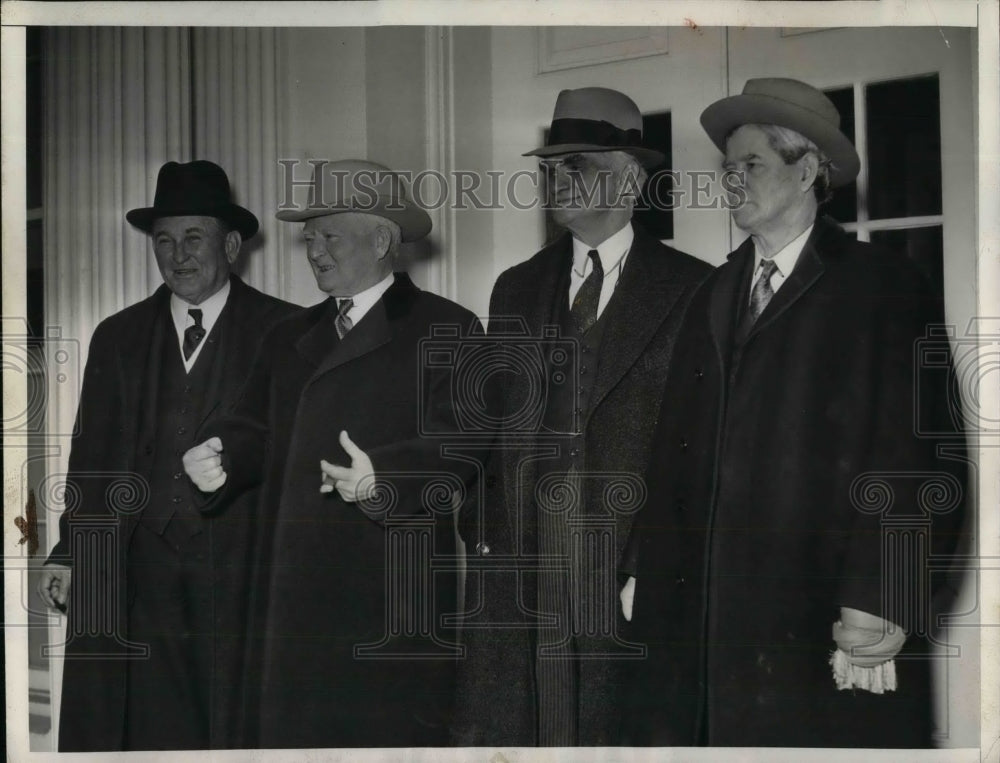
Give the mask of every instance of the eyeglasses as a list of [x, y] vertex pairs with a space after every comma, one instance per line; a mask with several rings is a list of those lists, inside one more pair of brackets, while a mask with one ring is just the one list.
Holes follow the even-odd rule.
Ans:
[[587, 154], [577, 153], [550, 159], [548, 158], [539, 160], [539, 169], [547, 175], [552, 177], [559, 168], [569, 174], [582, 172], [596, 168], [602, 168], [603, 164], [595, 157]]

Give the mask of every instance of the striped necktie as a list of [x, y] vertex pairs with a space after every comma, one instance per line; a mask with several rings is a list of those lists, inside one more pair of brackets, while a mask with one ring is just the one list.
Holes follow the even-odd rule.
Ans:
[[772, 259], [763, 259], [761, 263], [760, 274], [751, 291], [749, 313], [750, 325], [754, 324], [775, 294], [771, 284], [771, 278], [777, 267]]
[[338, 336], [342, 340], [346, 334], [350, 331], [353, 326], [353, 321], [348, 317], [348, 313], [353, 307], [353, 298], [338, 299], [338, 313], [335, 320], [335, 324]]

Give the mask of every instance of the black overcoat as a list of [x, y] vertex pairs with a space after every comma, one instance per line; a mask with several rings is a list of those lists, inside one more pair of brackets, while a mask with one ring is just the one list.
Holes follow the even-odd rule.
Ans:
[[[635, 669], [625, 744], [677, 745], [917, 747], [929, 745], [931, 715], [926, 634], [932, 583], [927, 556], [947, 560], [962, 511], [965, 475], [960, 436], [948, 414], [949, 353], [947, 339], [930, 339], [932, 363], [920, 359], [928, 326], [942, 321], [941, 305], [906, 259], [855, 239], [824, 218], [817, 221], [792, 273], [747, 334], [736, 326], [749, 290], [754, 251], [749, 238], [694, 296], [676, 349], [647, 474], [648, 500], [639, 517], [639, 568], [633, 623], [636, 638], [648, 646], [649, 657]], [[836, 690], [828, 660], [835, 647], [830, 630], [843, 605], [895, 621], [915, 634], [898, 660], [899, 691], [882, 694]], [[955, 459], [938, 455], [936, 446], [952, 441]], [[956, 438], [930, 436], [951, 431]]]
[[[268, 517], [257, 592], [268, 597], [254, 608], [265, 617], [252, 670], [261, 674], [258, 745], [265, 747], [356, 747], [441, 745], [446, 738], [457, 647], [440, 634], [440, 617], [455, 611], [457, 573], [451, 490], [462, 487], [468, 468], [441, 455], [442, 435], [456, 428], [449, 368], [426, 363], [424, 342], [444, 330], [445, 352], [457, 353], [460, 337], [479, 326], [474, 314], [456, 304], [416, 287], [405, 274], [396, 274], [394, 283], [375, 306], [339, 341], [335, 329], [336, 303], [332, 298], [277, 325], [265, 340], [235, 415], [203, 434], [221, 437], [227, 481], [213, 501], [222, 504], [247, 486], [263, 480], [260, 503]], [[345, 502], [337, 493], [321, 494], [320, 460], [347, 465], [351, 461], [337, 440], [342, 429], [370, 456], [387, 502], [372, 506]], [[388, 639], [393, 614], [402, 606], [417, 607], [429, 632], [409, 618], [396, 639]], [[388, 556], [387, 544], [403, 548], [402, 555]], [[413, 584], [433, 593], [433, 601], [426, 600]], [[432, 573], [430, 555], [444, 565]], [[387, 641], [380, 650], [360, 649]]]
[[[168, 288], [162, 285], [152, 296], [100, 322], [91, 340], [69, 463], [66, 509], [60, 519], [60, 540], [48, 560], [71, 565], [73, 572], [69, 607], [59, 735], [60, 751], [122, 750], [125, 706], [126, 657], [138, 654], [128, 643], [127, 546], [144, 504], [144, 486], [152, 463], [157, 421], [156, 405], [163, 334], [173, 337]], [[213, 674], [205, 677], [205, 686], [210, 686], [211, 746], [224, 747], [240, 746], [242, 679], [251, 551], [255, 532], [255, 496], [249, 493], [224, 514], [210, 517], [207, 524], [213, 577], [214, 643]], [[235, 403], [266, 328], [300, 308], [259, 292], [232, 275], [230, 296], [210, 339], [217, 342], [209, 391], [201, 404], [201, 422], [210, 423]], [[73, 547], [86, 536], [106, 538], [107, 545], [87, 553]]]
[[[480, 503], [463, 506], [462, 533], [469, 558], [465, 603], [466, 619], [464, 634], [467, 656], [460, 665], [454, 738], [461, 745], [532, 746], [537, 743], [534, 673], [536, 633], [532, 611], [537, 610], [536, 555], [538, 463], [546, 444], [533, 433], [508, 428], [500, 432], [489, 461]], [[704, 262], [666, 246], [635, 226], [635, 237], [626, 264], [601, 320], [606, 321], [600, 360], [588, 408], [581, 421], [584, 500], [580, 513], [603, 519], [614, 516], [613, 570], [593, 570], [594, 577], [609, 577], [614, 584], [635, 570], [624, 552], [635, 510], [641, 503], [641, 488], [625, 483], [620, 494], [623, 511], [612, 511], [605, 488], [614, 488], [602, 475], [643, 475], [674, 339], [692, 289], [711, 269]], [[572, 266], [572, 239], [567, 233], [526, 261], [500, 274], [491, 295], [488, 337], [516, 348], [526, 341], [537, 344], [544, 327], [558, 322], [557, 291], [568, 286], [567, 274]], [[627, 641], [627, 629], [614, 593], [613, 603], [619, 640], [602, 638], [581, 646], [606, 656], [579, 661], [580, 744], [613, 744], [619, 728], [620, 651], [633, 659], [635, 650], [616, 642]], [[497, 394], [503, 419], [514, 420], [534, 393], [528, 374], [510, 374]], [[528, 337], [506, 336], [521, 321]]]

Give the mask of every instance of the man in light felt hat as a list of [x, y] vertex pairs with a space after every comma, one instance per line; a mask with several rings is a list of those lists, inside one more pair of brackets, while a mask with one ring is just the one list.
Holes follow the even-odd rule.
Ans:
[[[439, 615], [456, 611], [456, 578], [448, 571], [432, 574], [427, 557], [387, 556], [386, 539], [398, 538], [399, 522], [418, 522], [436, 555], [455, 556], [455, 541], [451, 508], [434, 507], [428, 480], [447, 472], [465, 480], [461, 463], [441, 456], [442, 440], [420, 437], [423, 431], [445, 432], [456, 428], [448, 370], [422, 376], [421, 342], [437, 327], [454, 329], [456, 339], [479, 326], [476, 316], [455, 303], [417, 288], [406, 274], [392, 272], [399, 243], [420, 240], [432, 230], [429, 216], [408, 199], [398, 176], [374, 162], [353, 160], [328, 163], [317, 170], [310, 207], [278, 211], [278, 219], [301, 223], [306, 253], [325, 301], [276, 327], [266, 339], [242, 400], [231, 417], [205, 433], [207, 440], [184, 456], [188, 474], [215, 506], [224, 505], [248, 486], [263, 481], [261, 509], [268, 514], [268, 548], [262, 550], [257, 590], [267, 597], [254, 612], [263, 616], [263, 639], [254, 645], [253, 669], [262, 676], [259, 700], [259, 747], [440, 746], [446, 744], [454, 684], [454, 652], [438, 638]], [[426, 634], [410, 619], [398, 625], [403, 636], [389, 639], [389, 614], [413, 606], [434, 630]], [[406, 581], [433, 584], [415, 594]]]
[[[574, 343], [578, 362], [568, 381], [535, 388], [527, 373], [515, 376], [497, 392], [497, 420], [515, 420], [539, 389], [546, 389], [537, 433], [501, 429], [488, 465], [483, 504], [463, 512], [462, 533], [469, 556], [465, 607], [477, 626], [464, 629], [469, 658], [461, 662], [455, 738], [460, 745], [612, 745], [618, 732], [622, 668], [637, 648], [628, 642], [629, 580], [635, 564], [624, 552], [634, 512], [615, 505], [614, 479], [630, 480], [644, 471], [670, 353], [688, 295], [710, 269], [705, 263], [660, 243], [633, 222], [633, 210], [647, 170], [663, 161], [663, 155], [642, 145], [642, 117], [636, 104], [622, 92], [590, 86], [559, 93], [546, 145], [525, 154], [538, 157], [547, 181], [547, 204], [565, 233], [531, 258], [499, 275], [490, 302], [490, 333], [502, 343], [504, 318], [521, 318], [533, 338], [541, 338], [545, 327], [558, 326], [560, 341]], [[598, 553], [573, 552], [572, 533], [582, 517], [606, 522], [608, 545]], [[573, 496], [572, 504], [556, 511], [542, 493]], [[541, 569], [538, 558], [555, 561], [560, 569]], [[550, 341], [539, 339], [539, 348], [547, 359]], [[525, 336], [511, 337], [511, 347], [523, 346]], [[514, 560], [506, 571], [496, 566], [506, 558]]]
[[[202, 514], [195, 505], [180, 461], [203, 422], [210, 422], [235, 402], [265, 329], [297, 308], [249, 287], [230, 271], [243, 242], [257, 233], [257, 217], [232, 202], [228, 178], [222, 168], [208, 160], [185, 163], [168, 162], [159, 170], [153, 206], [128, 211], [126, 220], [149, 235], [164, 284], [149, 298], [102, 321], [91, 340], [69, 465], [67, 496], [77, 496], [60, 518], [60, 539], [43, 571], [40, 593], [47, 604], [66, 611], [69, 619], [59, 732], [60, 751], [197, 749], [241, 746], [241, 693], [255, 499], [251, 494], [222, 514]], [[110, 558], [93, 550], [88, 527], [111, 520], [117, 545]], [[116, 487], [130, 486], [140, 498], [131, 510], [115, 504]], [[117, 612], [113, 633], [95, 602]]]
[[[649, 646], [649, 659], [636, 665], [623, 743], [664, 745], [927, 747], [932, 739], [927, 629], [932, 610], [923, 557], [894, 534], [891, 523], [906, 516], [921, 526], [922, 553], [950, 554], [962, 513], [965, 474], [961, 462], [937, 455], [935, 439], [917, 437], [915, 410], [923, 406], [933, 431], [948, 431], [946, 378], [919, 373], [914, 346], [943, 315], [941, 302], [905, 258], [847, 235], [832, 220], [816, 215], [831, 189], [853, 181], [860, 163], [833, 104], [820, 90], [791, 79], [751, 79], [741, 94], [713, 103], [700, 116], [704, 129], [725, 156], [723, 167], [733, 173], [733, 222], [750, 236], [694, 295], [676, 346], [646, 481], [649, 497], [638, 519], [638, 569], [633, 618], [636, 638]], [[892, 497], [884, 507], [872, 503], [882, 484]]]

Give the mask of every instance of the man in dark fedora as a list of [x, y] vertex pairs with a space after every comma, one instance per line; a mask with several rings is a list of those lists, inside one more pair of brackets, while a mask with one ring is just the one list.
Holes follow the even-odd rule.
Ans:
[[[102, 321], [91, 339], [77, 419], [78, 434], [70, 452], [66, 510], [60, 520], [60, 539], [46, 563], [40, 586], [43, 599], [69, 616], [59, 733], [60, 751], [192, 749], [239, 746], [243, 659], [254, 504], [249, 498], [220, 515], [197, 511], [180, 462], [199, 428], [234, 404], [265, 329], [296, 307], [251, 288], [230, 272], [243, 242], [256, 234], [259, 222], [251, 212], [231, 202], [229, 180], [220, 166], [206, 160], [181, 164], [170, 161], [159, 170], [153, 206], [128, 211], [126, 220], [149, 235], [164, 284], [150, 297]], [[111, 522], [114, 544], [98, 547], [88, 534], [99, 522]]]
[[[547, 204], [564, 234], [533, 257], [499, 275], [491, 296], [489, 334], [503, 346], [505, 319], [514, 318], [536, 342], [548, 366], [541, 374], [553, 383], [524, 374], [499, 375], [492, 391], [499, 431], [487, 468], [482, 501], [464, 513], [461, 530], [469, 555], [465, 607], [465, 643], [469, 656], [461, 663], [455, 739], [460, 745], [608, 745], [617, 740], [623, 665], [637, 656], [637, 647], [626, 639], [634, 563], [624, 549], [638, 502], [656, 414], [674, 340], [688, 295], [710, 269], [705, 263], [660, 243], [631, 221], [647, 169], [664, 161], [661, 154], [642, 146], [642, 118], [636, 103], [619, 91], [596, 87], [561, 91], [557, 100], [546, 145], [525, 155], [538, 156], [547, 184]], [[536, 407], [541, 411], [532, 430], [512, 426], [520, 411]], [[568, 341], [573, 361], [556, 369]], [[511, 336], [510, 347], [522, 346], [526, 336]]]
[[[326, 163], [315, 170], [313, 202], [308, 208], [279, 210], [278, 219], [301, 223], [306, 252], [318, 286], [329, 298], [276, 327], [266, 338], [241, 400], [231, 416], [205, 431], [206, 440], [184, 456], [186, 472], [214, 506], [224, 505], [261, 481], [261, 507], [268, 515], [269, 547], [262, 552], [262, 576], [256, 588], [265, 596], [263, 636], [252, 669], [261, 674], [258, 745], [268, 748], [438, 746], [446, 744], [457, 648], [440, 638], [439, 616], [456, 611], [455, 572], [434, 573], [428, 553], [454, 559], [455, 549], [451, 489], [461, 493], [463, 476], [441, 452], [442, 440], [423, 436], [457, 429], [449, 372], [423, 374], [421, 343], [439, 329], [451, 330], [456, 342], [479, 324], [474, 315], [455, 303], [417, 288], [406, 274], [392, 271], [400, 243], [418, 241], [432, 230], [429, 215], [409, 200], [398, 175], [373, 161], [350, 160]], [[430, 483], [452, 486], [443, 494], [429, 489]]]
[[927, 375], [917, 364], [916, 347], [931, 325], [944, 321], [941, 302], [904, 257], [858, 240], [816, 213], [833, 188], [848, 184], [859, 171], [859, 158], [832, 103], [820, 90], [792, 79], [751, 79], [740, 94], [711, 104], [701, 115], [702, 126], [725, 157], [736, 225], [749, 235], [694, 295], [676, 346], [646, 480], [648, 499], [637, 521], [640, 530], [633, 627], [650, 654], [634, 670], [624, 743], [662, 745], [925, 747], [931, 745], [930, 653], [927, 638], [933, 612], [927, 557], [947, 558], [963, 511], [964, 463], [938, 449], [941, 440], [918, 434], [917, 413], [932, 432], [949, 431], [947, 374]]

